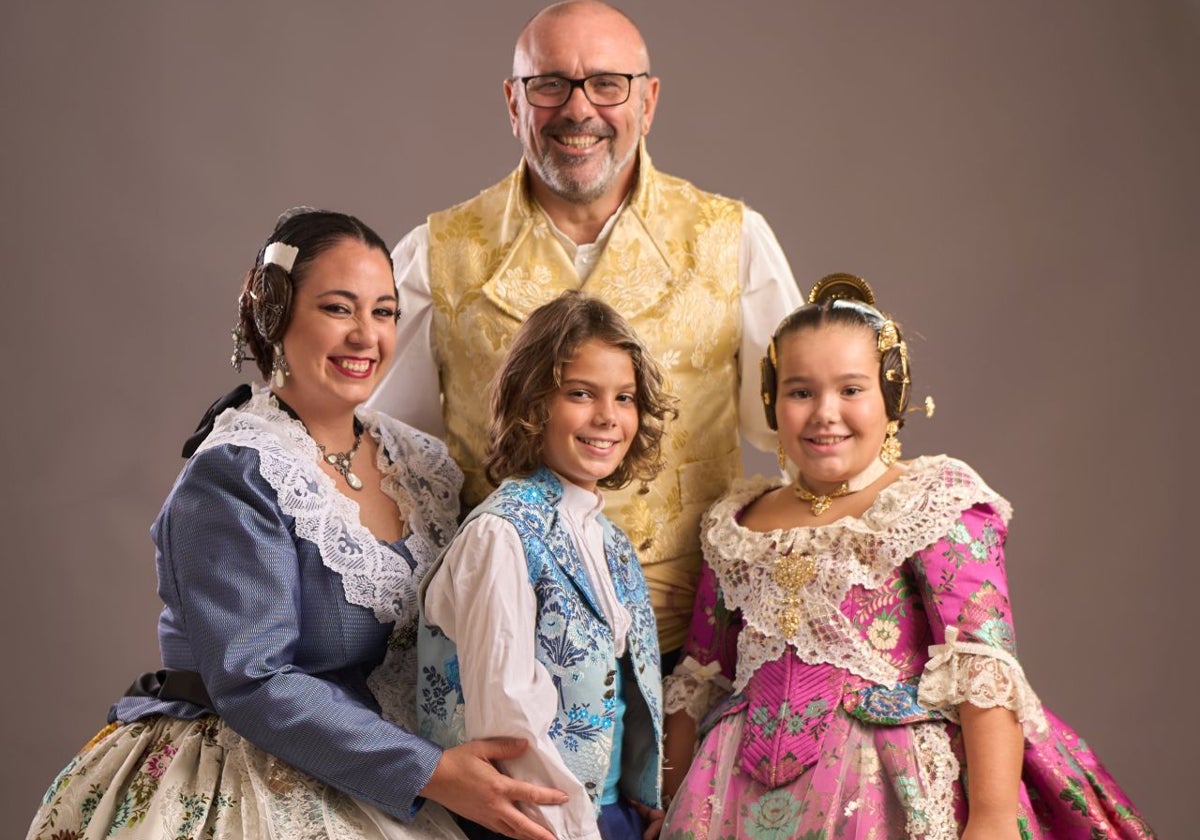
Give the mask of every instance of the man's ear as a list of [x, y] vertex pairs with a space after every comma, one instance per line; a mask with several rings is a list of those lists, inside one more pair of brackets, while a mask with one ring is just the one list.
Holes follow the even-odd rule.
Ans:
[[521, 94], [520, 91], [520, 83], [510, 79], [505, 79], [503, 83], [503, 87], [506, 104], [512, 130], [514, 137], [518, 136], [518, 98]]
[[645, 80], [645, 90], [642, 101], [643, 112], [642, 133], [643, 137], [649, 133], [656, 109], [660, 86], [660, 78], [651, 76]]

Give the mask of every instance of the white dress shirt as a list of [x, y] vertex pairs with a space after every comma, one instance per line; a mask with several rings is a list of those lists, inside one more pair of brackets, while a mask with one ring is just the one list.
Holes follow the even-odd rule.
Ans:
[[[599, 839], [595, 810], [581, 782], [567, 768], [548, 734], [557, 711], [558, 693], [548, 670], [535, 657], [538, 606], [520, 539], [513, 525], [493, 514], [481, 514], [467, 524], [451, 543], [440, 566], [427, 584], [424, 601], [427, 622], [440, 628], [457, 645], [460, 676], [465, 705], [465, 734], [468, 739], [507, 736], [526, 739], [531, 746], [521, 757], [501, 763], [503, 772], [514, 778], [559, 789], [569, 794], [569, 802], [560, 806], [527, 806], [527, 814], [553, 831], [559, 840]], [[627, 609], [620, 604], [604, 557], [602, 528], [597, 520], [603, 506], [602, 497], [559, 476], [564, 492], [558, 508], [609, 625], [614, 631], [616, 656], [623, 656], [632, 619]]]

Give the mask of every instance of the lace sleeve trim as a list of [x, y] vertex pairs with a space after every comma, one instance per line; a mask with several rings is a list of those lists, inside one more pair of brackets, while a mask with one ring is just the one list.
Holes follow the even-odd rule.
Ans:
[[697, 723], [706, 713], [729, 694], [732, 687], [730, 682], [721, 672], [719, 663], [715, 661], [703, 666], [691, 656], [686, 656], [663, 682], [665, 715], [684, 710]]
[[954, 627], [946, 627], [946, 644], [930, 646], [931, 657], [920, 680], [917, 699], [924, 708], [940, 710], [951, 722], [960, 723], [957, 706], [965, 702], [980, 708], [1004, 707], [1015, 713], [1027, 737], [1045, 736], [1049, 730], [1042, 704], [1029, 684], [1019, 663], [1006, 651], [983, 644], [958, 641], [958, 630]]

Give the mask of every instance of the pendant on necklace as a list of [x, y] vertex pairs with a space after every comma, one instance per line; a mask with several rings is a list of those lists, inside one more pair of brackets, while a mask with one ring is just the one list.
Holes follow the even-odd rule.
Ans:
[[803, 501], [809, 502], [811, 511], [814, 516], [820, 516], [830, 508], [834, 499], [839, 498], [851, 492], [847, 483], [843, 483], [829, 494], [815, 494], [806, 487], [805, 488], [798, 478], [793, 486], [793, 490], [797, 498]]
[[363, 483], [351, 470], [352, 457], [357, 450], [359, 441], [356, 441], [355, 447], [347, 453], [330, 453], [324, 455], [324, 460], [329, 464], [341, 475], [351, 489], [358, 491], [362, 489]]

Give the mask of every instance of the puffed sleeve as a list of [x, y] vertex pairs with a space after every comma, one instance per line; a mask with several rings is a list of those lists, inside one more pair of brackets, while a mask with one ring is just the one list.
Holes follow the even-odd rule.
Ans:
[[741, 627], [740, 615], [726, 608], [715, 573], [706, 562], [702, 567], [690, 627], [683, 648], [684, 655], [672, 674], [664, 680], [664, 709], [667, 714], [683, 710], [697, 722], [730, 692], [736, 671], [737, 640]]
[[964, 511], [945, 536], [918, 553], [911, 562], [925, 602], [935, 644], [930, 648], [930, 657], [919, 684], [919, 701], [924, 707], [941, 710], [950, 720], [958, 721], [956, 708], [964, 702], [980, 708], [1006, 707], [1015, 713], [1028, 734], [1047, 732], [1047, 724], [1041, 703], [1031, 688], [1016, 657], [1016, 649], [1004, 556], [1007, 528], [997, 510], [983, 502]]
[[747, 207], [743, 214], [743, 227], [739, 257], [739, 273], [741, 290], [741, 342], [739, 356], [740, 387], [739, 392], [739, 424], [741, 434], [756, 448], [765, 452], [774, 451], [778, 435], [767, 426], [761, 400], [759, 365], [770, 339], [781, 319], [802, 304], [803, 300], [780, 244], [763, 216]]
[[[156, 531], [162, 555], [160, 569], [180, 604], [180, 615], [200, 673], [216, 712], [236, 731], [253, 744], [309, 774], [400, 819], [411, 819], [422, 802], [417, 793], [427, 783], [441, 756], [440, 747], [382, 719], [379, 713], [331, 679], [304, 672], [294, 661], [301, 631], [301, 615], [316, 610], [327, 616], [341, 606], [333, 600], [344, 597], [339, 582], [326, 588], [330, 604], [301, 603], [301, 565], [290, 518], [280, 511], [274, 490], [259, 476], [258, 453], [248, 447], [218, 446], [195, 455], [173, 492]], [[304, 593], [313, 592], [313, 581], [304, 581]]]
[[392, 253], [399, 299], [400, 319], [397, 325], [397, 339], [390, 369], [369, 400], [370, 406], [437, 437], [444, 437], [437, 363], [432, 340], [433, 301], [428, 263], [429, 236], [428, 225], [423, 224], [414, 229], [399, 242]]

